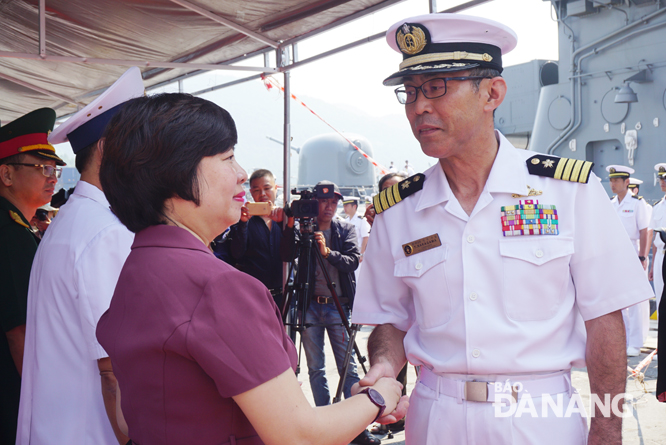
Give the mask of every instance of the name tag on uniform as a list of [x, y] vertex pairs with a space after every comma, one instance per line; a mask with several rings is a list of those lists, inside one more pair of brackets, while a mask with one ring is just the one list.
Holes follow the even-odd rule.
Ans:
[[429, 250], [442, 245], [440, 240], [438, 234], [434, 234], [402, 245], [406, 257]]
[[555, 205], [545, 205], [539, 204], [538, 200], [520, 200], [519, 205], [507, 206], [501, 207], [501, 220], [503, 236], [530, 235], [559, 235], [559, 223], [557, 211]]

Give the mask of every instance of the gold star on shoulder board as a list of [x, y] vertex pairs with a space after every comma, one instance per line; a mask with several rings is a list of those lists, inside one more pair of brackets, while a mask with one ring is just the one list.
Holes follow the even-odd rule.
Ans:
[[406, 189], [410, 186], [410, 182], [407, 180], [405, 180], [401, 185], [401, 187], [404, 189]]
[[550, 159], [547, 159], [542, 162], [545, 168], [549, 168], [553, 167], [554, 163], [554, 161]]

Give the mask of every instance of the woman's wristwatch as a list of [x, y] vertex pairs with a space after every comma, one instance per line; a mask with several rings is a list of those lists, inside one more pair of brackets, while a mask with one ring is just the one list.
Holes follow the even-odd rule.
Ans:
[[639, 259], [641, 262], [646, 260], [646, 257], [642, 256], [639, 256]]
[[382, 395], [376, 390], [372, 388], [366, 388], [362, 390], [357, 394], [367, 394], [371, 402], [380, 408], [379, 412], [372, 422], [374, 423], [378, 419], [383, 416], [386, 407], [385, 405], [385, 401]]

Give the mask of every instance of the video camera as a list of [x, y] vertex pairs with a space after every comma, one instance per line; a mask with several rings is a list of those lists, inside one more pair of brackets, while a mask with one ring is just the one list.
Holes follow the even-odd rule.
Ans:
[[319, 199], [335, 198], [334, 189], [332, 185], [317, 185], [311, 190], [306, 189], [299, 191], [296, 189], [292, 189], [291, 193], [295, 195], [300, 195], [300, 199], [291, 203], [291, 210], [295, 218], [317, 218], [319, 211]]
[[41, 209], [37, 209], [35, 215], [36, 219], [40, 221], [46, 221], [49, 219], [48, 212], [47, 210]]

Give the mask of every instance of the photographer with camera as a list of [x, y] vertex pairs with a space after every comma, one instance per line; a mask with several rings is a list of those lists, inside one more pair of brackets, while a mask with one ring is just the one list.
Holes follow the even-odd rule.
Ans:
[[46, 204], [38, 208], [35, 214], [30, 221], [30, 225], [33, 229], [35, 236], [41, 240], [55, 215], [58, 211], [58, 209], [48, 204]]
[[[324, 264], [346, 317], [350, 318], [350, 308], [353, 303], [356, 285], [354, 272], [358, 268], [360, 256], [356, 233], [353, 224], [335, 218], [338, 202], [342, 197], [337, 185], [329, 181], [321, 181], [316, 185], [313, 197], [318, 207], [311, 208], [312, 201], [304, 199], [310, 195], [305, 193], [301, 195], [302, 199], [293, 203], [288, 213], [292, 213], [283, 234], [281, 246], [282, 258], [293, 261], [297, 253], [295, 247], [300, 238], [307, 233], [314, 233], [315, 247], [324, 259]], [[313, 288], [304, 318], [305, 329], [302, 333], [302, 339], [307, 362], [310, 384], [316, 406], [330, 405], [330, 394], [325, 369], [324, 332], [328, 333], [339, 374], [342, 378], [344, 371], [344, 362], [349, 339], [332, 294], [327, 285], [325, 274], [317, 261], [316, 255], [310, 255], [309, 265], [303, 260], [299, 260], [299, 272], [307, 271], [307, 283]], [[348, 368], [343, 391], [346, 399], [351, 397], [351, 388], [359, 379], [356, 369], [356, 364], [352, 355]], [[377, 444], [382, 443], [365, 429], [352, 443], [365, 444]], [[295, 224], [293, 215], [299, 220]], [[309, 218], [316, 215], [316, 219]]]
[[261, 281], [269, 290], [277, 306], [282, 307], [282, 263], [279, 250], [282, 236], [282, 229], [281, 224], [283, 217], [282, 208], [276, 208], [275, 203], [277, 196], [277, 187], [273, 173], [265, 169], [259, 169], [252, 173], [249, 180], [250, 190], [254, 203], [246, 203], [241, 209], [241, 214], [239, 222], [231, 226], [227, 237], [216, 250], [223, 250], [227, 252], [233, 266]]

